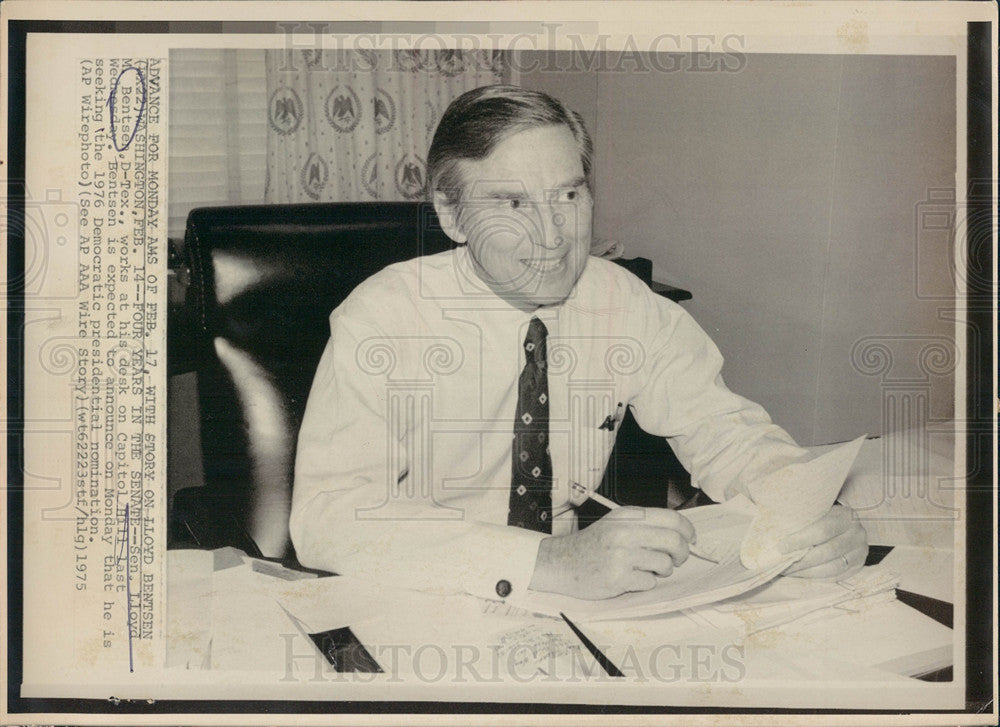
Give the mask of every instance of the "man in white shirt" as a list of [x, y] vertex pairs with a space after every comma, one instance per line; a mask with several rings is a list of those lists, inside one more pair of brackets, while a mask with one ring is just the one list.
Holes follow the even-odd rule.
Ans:
[[[579, 116], [549, 96], [517, 87], [491, 86], [464, 93], [445, 112], [428, 154], [428, 176], [443, 229], [460, 248], [391, 266], [359, 286], [331, 316], [331, 338], [318, 369], [299, 436], [290, 530], [299, 560], [306, 565], [418, 589], [505, 598], [529, 588], [591, 599], [649, 588], [687, 559], [694, 528], [679, 512], [655, 508], [618, 508], [584, 530], [577, 529], [576, 509], [600, 483], [625, 405], [645, 430], [667, 438], [697, 485], [717, 501], [742, 493], [753, 499], [755, 484], [786, 465], [810, 458], [759, 406], [728, 391], [721, 378], [722, 356], [690, 316], [615, 264], [591, 257], [591, 142]], [[785, 539], [786, 551], [813, 546], [793, 568], [800, 576], [833, 577], [861, 568], [867, 553], [866, 534], [848, 509], [835, 505], [823, 519]]]

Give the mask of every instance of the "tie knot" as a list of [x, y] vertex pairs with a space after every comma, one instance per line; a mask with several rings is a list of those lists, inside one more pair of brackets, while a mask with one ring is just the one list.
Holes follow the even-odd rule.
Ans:
[[546, 357], [545, 352], [547, 329], [543, 322], [536, 317], [532, 317], [528, 329], [524, 342], [524, 349], [528, 360], [533, 360], [537, 362], [544, 362]]

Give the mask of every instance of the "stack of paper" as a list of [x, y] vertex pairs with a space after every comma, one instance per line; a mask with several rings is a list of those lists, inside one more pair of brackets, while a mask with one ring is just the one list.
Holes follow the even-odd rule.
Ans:
[[[479, 673], [501, 680], [507, 673], [524, 680], [538, 673], [550, 678], [601, 669], [563, 619], [542, 617], [507, 605], [464, 596], [440, 596], [399, 589], [345, 576], [317, 578], [228, 549], [216, 551], [170, 551], [171, 594], [167, 652], [169, 665], [176, 668], [274, 672], [284, 679], [334, 679], [339, 671], [381, 674], [390, 682], [413, 677], [434, 683], [440, 664], [462, 670], [458, 676]], [[456, 677], [451, 673], [439, 676], [442, 681]]]
[[[536, 602], [534, 612], [501, 602], [458, 596], [445, 597], [401, 590], [347, 577], [315, 578], [233, 552], [172, 551], [169, 558], [171, 585], [167, 665], [190, 669], [277, 671], [285, 678], [313, 679], [339, 671], [361, 671], [393, 682], [403, 678], [427, 679], [442, 653], [464, 669], [503, 678], [601, 673], [598, 661], [563, 619], [542, 615], [561, 607], [604, 657], [620, 667], [655, 657], [663, 668], [692, 669], [690, 656], [711, 647], [721, 656], [738, 654], [735, 666], [772, 677], [784, 670], [802, 676], [802, 664], [814, 662], [833, 673], [846, 673], [859, 650], [865, 652], [864, 668], [911, 674], [950, 663], [951, 631], [907, 608], [892, 611], [896, 576], [884, 565], [868, 567], [851, 577], [837, 582], [773, 577], [773, 571], [749, 571], [740, 563], [738, 549], [723, 550], [721, 533], [728, 529], [718, 512], [708, 508], [692, 519], [706, 526], [698, 542], [723, 559], [718, 563], [695, 557], [653, 591], [608, 601]], [[872, 634], [854, 635], [854, 628], [886, 628], [890, 618], [894, 634], [869, 653], [859, 645]], [[905, 631], [920, 628], [929, 634], [914, 655]], [[730, 596], [664, 613], [664, 604], [695, 603], [728, 591]], [[660, 661], [673, 653], [676, 663]]]
[[293, 630], [275, 595], [283, 590], [296, 589], [307, 591], [311, 588], [300, 584], [318, 583], [315, 575], [288, 569], [276, 564], [248, 557], [241, 551], [231, 548], [213, 550], [168, 550], [167, 630], [166, 666], [190, 669], [221, 669], [256, 670], [267, 664], [281, 665], [288, 633]]
[[697, 608], [697, 615], [718, 628], [735, 628], [747, 635], [788, 623], [812, 614], [824, 612], [822, 617], [831, 617], [847, 611], [858, 612], [894, 599], [898, 577], [887, 568], [874, 566], [863, 570], [846, 579], [835, 581], [828, 581], [794, 578], [779, 578], [755, 590], [730, 599]]
[[[844, 610], [834, 614], [834, 609], [819, 612], [749, 638], [747, 648], [757, 657], [769, 654], [772, 661], [793, 659], [797, 654], [815, 662], [827, 661], [873, 668], [898, 675], [915, 676], [954, 664], [955, 635], [953, 631], [897, 600], [891, 600], [854, 613]], [[855, 677], [855, 672], [844, 670], [840, 678]]]

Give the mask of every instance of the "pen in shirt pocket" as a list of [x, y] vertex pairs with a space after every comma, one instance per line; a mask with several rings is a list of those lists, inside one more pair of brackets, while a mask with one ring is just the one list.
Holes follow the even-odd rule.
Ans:
[[624, 402], [618, 402], [616, 410], [613, 414], [609, 414], [598, 428], [604, 430], [611, 432], [613, 433], [624, 417]]

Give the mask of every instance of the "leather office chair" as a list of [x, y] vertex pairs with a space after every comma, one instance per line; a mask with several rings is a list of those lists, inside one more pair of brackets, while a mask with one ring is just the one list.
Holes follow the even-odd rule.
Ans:
[[[167, 546], [213, 548], [232, 545], [252, 555], [287, 559], [293, 556], [288, 530], [296, 441], [313, 376], [329, 335], [328, 314], [361, 282], [390, 263], [447, 250], [454, 245], [441, 229], [432, 206], [426, 203], [380, 202], [199, 208], [189, 214], [185, 238], [185, 253], [190, 274], [184, 319], [191, 323], [189, 332], [171, 331], [171, 342], [182, 341], [197, 371], [205, 486], [182, 489], [172, 498]], [[665, 480], [683, 481], [685, 474], [663, 439], [645, 435], [628, 416], [623, 424], [602, 491], [623, 503], [666, 506]], [[651, 267], [648, 260], [621, 261], [650, 283]]]

